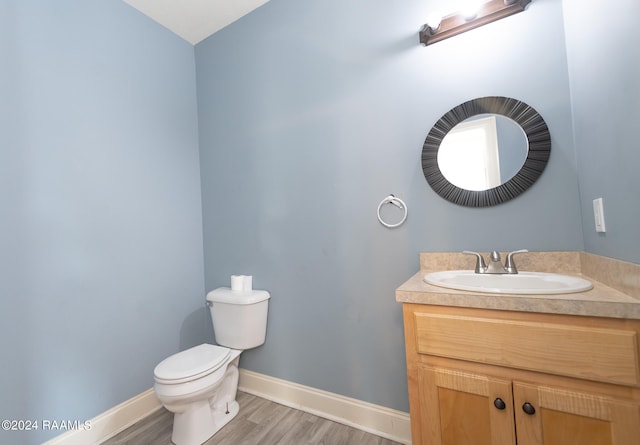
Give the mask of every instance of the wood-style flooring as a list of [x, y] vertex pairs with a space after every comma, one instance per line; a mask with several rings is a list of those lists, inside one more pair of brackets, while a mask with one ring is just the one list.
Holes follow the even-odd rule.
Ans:
[[[401, 445], [398, 443], [381, 437], [294, 409], [242, 392], [237, 392], [237, 398], [240, 408], [238, 415], [203, 445], [366, 445]], [[171, 437], [173, 414], [162, 408], [144, 419], [103, 443], [103, 445], [171, 445]]]

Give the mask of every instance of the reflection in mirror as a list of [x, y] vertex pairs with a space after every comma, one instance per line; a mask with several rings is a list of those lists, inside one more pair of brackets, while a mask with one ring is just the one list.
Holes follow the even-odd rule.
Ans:
[[[430, 131], [423, 145], [422, 158], [422, 168], [426, 179], [433, 190], [444, 199], [462, 206], [475, 207], [493, 206], [512, 199], [524, 192], [540, 177], [549, 159], [551, 147], [551, 139], [547, 125], [537, 111], [525, 103], [512, 98], [491, 96], [471, 100], [455, 107], [440, 118]], [[468, 148], [466, 143], [472, 134], [478, 134], [485, 148], [479, 154], [473, 149]], [[503, 142], [509, 132], [522, 142]], [[476, 158], [460, 170], [460, 159], [470, 159], [472, 155]], [[512, 129], [505, 131], [505, 137], [501, 136], [503, 127]], [[448, 148], [450, 139], [455, 148]], [[460, 123], [461, 135], [457, 130]], [[469, 183], [468, 177], [475, 178]], [[479, 123], [472, 122], [479, 119]]]
[[528, 152], [528, 143], [525, 133], [517, 123], [507, 117], [494, 114], [481, 114], [467, 119], [455, 126], [442, 140], [437, 155], [437, 163], [444, 177], [450, 182], [456, 186], [464, 189], [477, 191], [490, 189], [507, 182], [520, 170], [526, 159]]

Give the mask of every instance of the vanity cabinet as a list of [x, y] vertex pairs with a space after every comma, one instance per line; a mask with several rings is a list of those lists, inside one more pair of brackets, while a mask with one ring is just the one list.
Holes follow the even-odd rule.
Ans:
[[449, 307], [407, 303], [403, 305], [413, 445], [636, 445], [640, 444], [640, 376], [639, 349], [640, 321], [630, 320]]

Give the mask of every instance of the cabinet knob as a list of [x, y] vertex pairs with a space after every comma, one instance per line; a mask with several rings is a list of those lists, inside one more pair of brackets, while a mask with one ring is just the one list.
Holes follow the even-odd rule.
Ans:
[[500, 398], [496, 398], [493, 403], [496, 408], [500, 410], [504, 410], [506, 407], [506, 405], [504, 401]]
[[535, 414], [536, 411], [533, 405], [528, 402], [526, 402], [522, 405], [522, 409], [526, 414], [531, 415]]

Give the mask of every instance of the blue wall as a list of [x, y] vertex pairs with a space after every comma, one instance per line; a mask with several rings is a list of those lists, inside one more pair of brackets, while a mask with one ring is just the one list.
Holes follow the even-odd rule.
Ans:
[[[591, 1], [587, 8], [581, 0], [564, 0], [572, 100], [575, 137], [584, 228], [585, 251], [640, 264], [640, 236], [638, 229], [640, 222], [640, 140], [637, 129], [640, 121], [640, 47], [637, 34], [637, 19], [640, 15], [640, 3], [634, 0], [623, 0], [610, 3]], [[607, 233], [595, 233], [592, 200], [603, 197]], [[593, 32], [593, 23], [603, 23], [602, 32]]]
[[[211, 322], [203, 317], [203, 262], [194, 57], [194, 48], [122, 2], [109, 0], [91, 1], [1, 0], [0, 5], [0, 206], [3, 215], [0, 219], [0, 419], [87, 420], [153, 386], [152, 368], [165, 356], [199, 342], [211, 331]], [[26, 433], [0, 431], [1, 444], [35, 444], [61, 431], [41, 431]]]
[[[562, 4], [554, 0], [536, 0], [526, 12], [426, 48], [419, 45], [417, 33], [429, 11], [428, 2], [413, 0], [400, 4], [383, 0], [274, 0], [196, 46], [196, 61], [203, 209], [206, 289], [227, 285], [231, 273], [254, 274], [254, 286], [272, 291], [266, 345], [243, 354], [241, 365], [255, 371], [400, 410], [408, 410], [401, 306], [394, 301], [394, 289], [418, 270], [419, 251], [495, 250], [582, 250], [583, 243], [565, 51]], [[539, 182], [516, 200], [486, 210], [460, 207], [443, 200], [428, 187], [420, 166], [422, 143], [433, 124], [448, 110], [469, 99], [489, 95], [511, 96], [530, 104], [544, 116], [552, 134], [553, 148], [550, 162]], [[390, 231], [376, 220], [376, 206], [390, 192], [406, 200], [410, 213], [405, 225]]]

